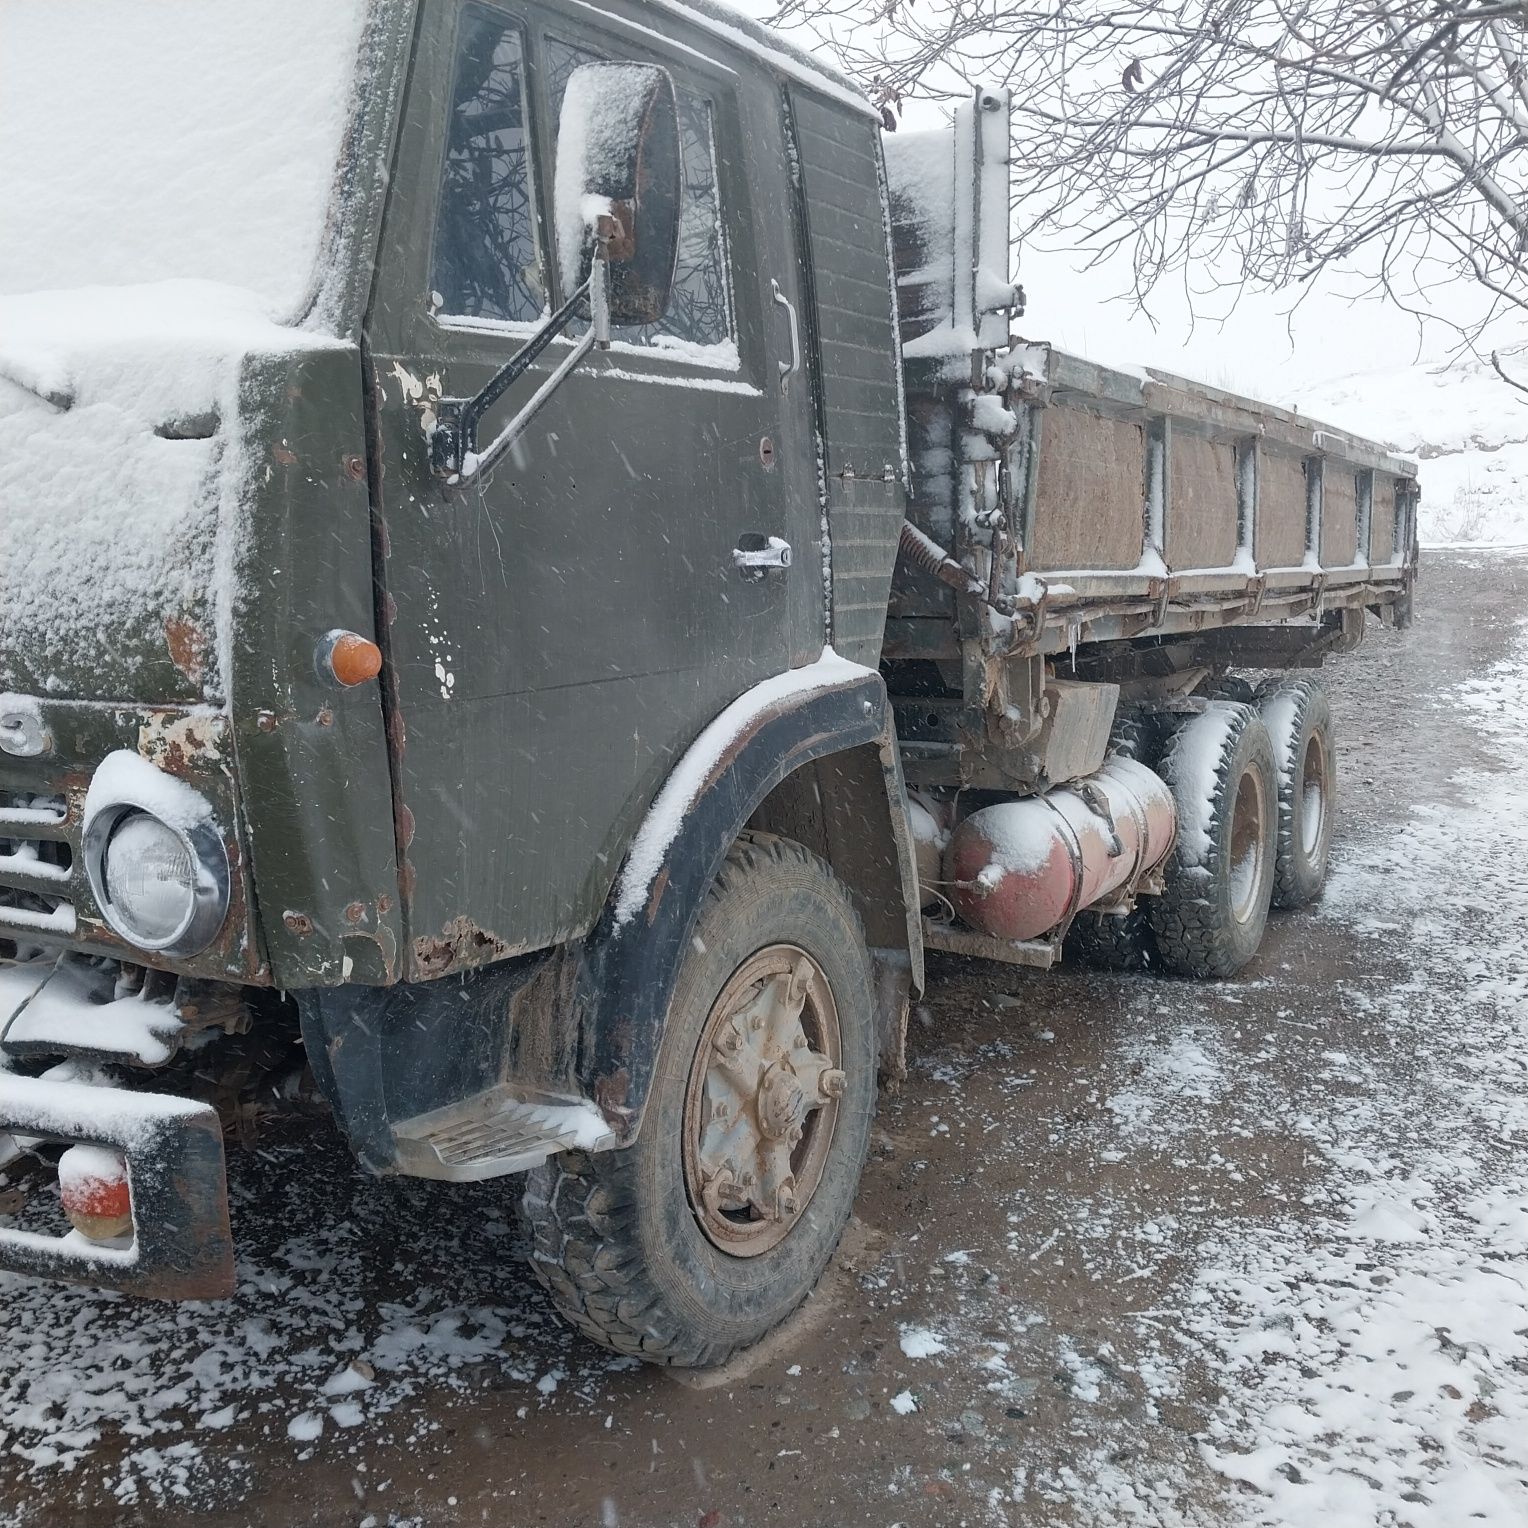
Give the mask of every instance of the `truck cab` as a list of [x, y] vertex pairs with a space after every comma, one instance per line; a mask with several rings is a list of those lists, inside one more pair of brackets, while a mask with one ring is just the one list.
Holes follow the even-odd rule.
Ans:
[[[235, 84], [110, 70], [112, 50], [140, 51], [110, 6], [68, 25], [92, 112], [142, 121], [152, 91], [174, 92], [183, 135], [160, 108], [120, 153], [129, 253], [68, 261], [70, 213], [22, 140], [6, 153], [13, 204], [39, 207], [33, 228], [8, 232], [1, 340], [0, 921], [3, 1122], [16, 1138], [90, 1142], [124, 1163], [134, 1228], [112, 1239], [0, 1231], [0, 1257], [15, 1266], [163, 1295], [227, 1291], [232, 1269], [216, 1115], [175, 1097], [187, 1059], [282, 1034], [285, 1060], [305, 1059], [369, 1169], [462, 1179], [523, 1170], [570, 1146], [629, 1147], [644, 1116], [672, 994], [710, 887], [770, 794], [810, 795], [820, 857], [772, 872], [874, 930], [837, 1012], [807, 954], [766, 960], [733, 1001], [757, 1013], [779, 988], [779, 1025], [744, 1047], [782, 1115], [745, 1150], [716, 1143], [688, 1177], [772, 1175], [764, 1220], [777, 1227], [795, 1176], [780, 1146], [825, 1110], [857, 1117], [817, 1143], [857, 1152], [874, 1090], [875, 1014], [906, 999], [918, 940], [900, 884], [913, 873], [888, 707], [875, 667], [905, 490], [900, 387], [877, 116], [844, 81], [730, 13], [681, 5], [353, 2], [329, 7], [295, 62], [282, 21], [213, 6], [202, 43], [233, 49]], [[654, 120], [614, 152], [639, 152], [603, 338], [567, 364], [599, 316], [580, 303], [578, 166], [567, 135], [610, 135], [608, 103], [632, 79], [660, 82]], [[437, 432], [510, 372], [473, 421], [482, 448], [443, 466]], [[758, 1182], [714, 1201], [712, 1253], [764, 1203]], [[659, 249], [661, 302], [632, 297], [645, 244]], [[842, 1082], [845, 1034], [863, 1055], [847, 1101], [816, 1086]], [[12, 20], [15, 48], [59, 44]], [[529, 404], [534, 424], [492, 449]], [[103, 167], [64, 164], [84, 184]]]
[[1070, 951], [1157, 955], [1191, 974], [1228, 974], [1254, 956], [1271, 905], [1318, 895], [1330, 840], [1330, 725], [1315, 689], [1235, 683], [1229, 665], [1313, 666], [1411, 607], [1415, 470], [1363, 442], [1175, 379], [1112, 374], [1019, 338], [1007, 232], [1007, 97], [981, 91], [943, 139], [885, 157], [879, 116], [847, 78], [713, 0], [334, 0], [316, 14], [296, 0], [207, 0], [183, 35], [165, 36], [131, 8], [94, 1], [0, 15], [0, 198], [27, 213], [0, 227], [0, 1156], [40, 1183], [56, 1167], [67, 1234], [42, 1195], [0, 1235], [0, 1266], [171, 1299], [231, 1293], [234, 1267], [222, 1141], [260, 1102], [314, 1087], [365, 1170], [455, 1182], [505, 1177], [529, 1229], [533, 1269], [573, 1325], [612, 1348], [663, 1363], [714, 1364], [779, 1324], [814, 1286], [850, 1216], [881, 1076], [897, 1073], [925, 946], [1041, 966]]

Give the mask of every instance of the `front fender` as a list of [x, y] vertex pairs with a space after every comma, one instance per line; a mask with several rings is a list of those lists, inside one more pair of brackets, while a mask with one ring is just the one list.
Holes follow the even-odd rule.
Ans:
[[905, 949], [914, 982], [922, 983], [922, 952], [916, 872], [896, 741], [884, 681], [873, 671], [833, 660], [814, 667], [833, 677], [807, 689], [809, 670], [797, 670], [744, 696], [708, 728], [680, 761], [636, 836], [603, 914], [576, 957], [572, 1002], [577, 1027], [581, 1091], [596, 1102], [623, 1145], [635, 1137], [652, 1079], [673, 989], [702, 904], [733, 842], [765, 799], [790, 775], [815, 760], [871, 745], [879, 755], [906, 931]]

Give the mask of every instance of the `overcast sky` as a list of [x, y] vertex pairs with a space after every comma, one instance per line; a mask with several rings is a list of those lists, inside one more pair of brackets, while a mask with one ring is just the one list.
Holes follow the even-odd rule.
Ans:
[[[1068, 232], [1058, 228], [1045, 247], [1020, 250], [1017, 270], [1029, 297], [1028, 314], [1018, 327], [1026, 339], [1045, 340], [1098, 361], [1149, 365], [1180, 372], [1230, 390], [1258, 394], [1270, 401], [1297, 405], [1304, 390], [1357, 373], [1396, 370], [1420, 361], [1441, 361], [1459, 348], [1458, 333], [1443, 323], [1429, 324], [1420, 334], [1417, 320], [1392, 305], [1359, 295], [1365, 286], [1360, 273], [1329, 279], [1314, 292], [1245, 292], [1213, 291], [1203, 268], [1187, 273], [1197, 295], [1179, 283], [1159, 288], [1149, 299], [1150, 318], [1127, 295], [1131, 285], [1128, 262], [1088, 271], [1086, 253], [1064, 251]], [[1474, 298], [1467, 286], [1454, 285], [1450, 294], [1435, 294], [1458, 322], [1473, 318]], [[948, 112], [926, 103], [909, 103], [905, 125], [910, 131], [941, 125]], [[739, 7], [767, 20], [775, 8], [772, 0], [733, 0]], [[812, 45], [809, 30], [789, 33], [798, 44]], [[1513, 343], [1517, 329], [1497, 335], [1496, 343]]]

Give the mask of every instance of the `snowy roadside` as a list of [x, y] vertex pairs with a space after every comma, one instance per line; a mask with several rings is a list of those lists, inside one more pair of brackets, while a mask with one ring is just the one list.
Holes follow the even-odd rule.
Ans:
[[1350, 1074], [1355, 1087], [1341, 1109], [1311, 1116], [1301, 1133], [1331, 1164], [1321, 1216], [1225, 1245], [1209, 1254], [1187, 1301], [1188, 1325], [1232, 1379], [1233, 1391], [1216, 1416], [1205, 1456], [1224, 1476], [1256, 1487], [1245, 1520], [1281, 1524], [1382, 1522], [1443, 1528], [1471, 1522], [1517, 1528], [1528, 1518], [1528, 892], [1523, 877], [1524, 824], [1528, 817], [1528, 627], [1523, 622], [1512, 656], [1456, 692], [1463, 719], [1500, 757], [1501, 771], [1456, 773], [1457, 805], [1421, 807], [1402, 835], [1350, 853], [1324, 900], [1323, 915], [1414, 952], [1418, 980], [1376, 994], [1351, 983], [1346, 1001], [1368, 1006], [1388, 1030], [1394, 1060], [1380, 1069], [1328, 1050], [1322, 1062]]
[[[1522, 620], [1507, 659], [1426, 701], [1416, 724], [1446, 744], [1453, 720], [1491, 764], [1454, 770], [1442, 800], [1423, 801], [1399, 827], [1347, 843], [1315, 920], [1349, 959], [1335, 976], [1300, 953], [1248, 980], [1194, 987], [1132, 977], [1114, 987], [1121, 1010], [1104, 1043], [1124, 1053], [1090, 1092], [1036, 1109], [1034, 1132], [1001, 1148], [1025, 1156], [1030, 1189], [1014, 1198], [1003, 1256], [972, 1254], [974, 1228], [930, 1235], [927, 1256], [955, 1268], [984, 1263], [1010, 1294], [994, 1305], [977, 1280], [927, 1279], [903, 1304], [923, 1308], [900, 1326], [907, 1384], [892, 1403], [956, 1434], [993, 1398], [1021, 1417], [1051, 1406], [1044, 1428], [1001, 1463], [997, 1449], [963, 1478], [985, 1494], [985, 1522], [1176, 1528], [1367, 1528], [1521, 1528], [1528, 1519], [1528, 891], [1523, 874], [1528, 800], [1528, 620]], [[1045, 1072], [1020, 1071], [1022, 1051], [1000, 1040], [979, 1055], [941, 1047], [923, 1056], [920, 1071], [951, 1096], [927, 1122], [931, 1137], [1006, 1134]], [[983, 1073], [1009, 1072], [1006, 1119], [973, 1098]], [[1097, 1290], [1072, 1296], [1069, 1324], [1034, 1289], [1047, 1283]], [[1056, 1188], [1054, 1162], [1077, 1161], [1080, 1179]], [[1029, 1005], [1023, 990], [995, 1002], [1019, 1017]], [[1327, 1038], [1339, 1025], [1361, 1043]]]

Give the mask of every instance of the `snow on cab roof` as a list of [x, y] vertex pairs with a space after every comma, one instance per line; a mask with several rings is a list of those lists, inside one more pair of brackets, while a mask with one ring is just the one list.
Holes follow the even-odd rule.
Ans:
[[684, 16], [710, 33], [723, 38], [762, 61], [779, 72], [808, 85], [863, 114], [879, 119], [878, 114], [852, 79], [822, 57], [791, 42], [761, 22], [721, 0], [643, 0], [650, 8]]

